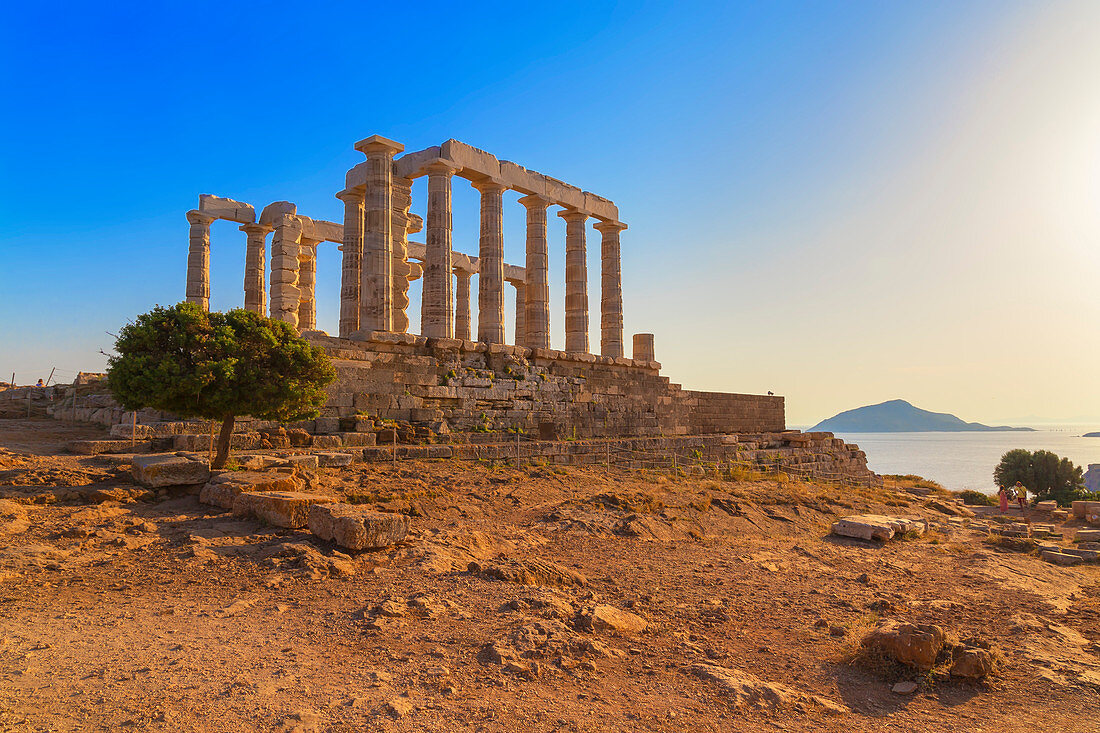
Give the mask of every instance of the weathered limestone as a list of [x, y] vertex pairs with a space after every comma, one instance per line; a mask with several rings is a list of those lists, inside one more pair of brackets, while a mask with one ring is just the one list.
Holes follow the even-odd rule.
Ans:
[[487, 178], [473, 183], [481, 194], [480, 217], [478, 302], [479, 306], [478, 331], [478, 341], [503, 344], [505, 340], [504, 327], [504, 250], [502, 213], [504, 185], [495, 179]]
[[453, 338], [455, 329], [451, 274], [452, 268], [452, 206], [451, 181], [456, 168], [443, 160], [436, 160], [425, 166], [428, 177], [428, 200], [425, 262], [422, 290], [422, 322], [421, 331], [424, 336], [439, 338]]
[[642, 361], [651, 362], [656, 361], [655, 357], [654, 342], [654, 334], [650, 333], [639, 333], [633, 335], [633, 359], [637, 361]]
[[308, 525], [311, 532], [321, 539], [333, 542], [342, 547], [356, 551], [387, 547], [403, 540], [408, 531], [408, 519], [402, 514], [377, 512], [361, 506], [338, 503], [313, 505], [309, 510]]
[[567, 222], [566, 247], [566, 281], [565, 308], [566, 352], [589, 352], [589, 318], [587, 284], [587, 263], [585, 231], [585, 222], [588, 217], [588, 213], [574, 209], [567, 209], [557, 214]]
[[456, 277], [455, 290], [455, 333], [454, 338], [466, 341], [471, 340], [471, 292], [470, 288], [472, 273], [466, 270], [455, 268], [454, 273]]
[[205, 461], [194, 456], [170, 454], [135, 455], [131, 463], [131, 471], [135, 481], [148, 488], [157, 488], [167, 486], [203, 484], [210, 478], [209, 464]]
[[527, 212], [525, 280], [524, 342], [516, 342], [528, 348], [550, 349], [548, 267], [547, 208], [551, 202], [543, 196], [529, 195], [520, 199]]
[[412, 201], [411, 191], [412, 179], [396, 177], [393, 180], [393, 204], [392, 223], [393, 235], [392, 280], [393, 288], [393, 331], [399, 333], [407, 333], [410, 325], [407, 310], [409, 303], [408, 291], [410, 282], [413, 278], [413, 269], [408, 259], [408, 235], [411, 229], [412, 219], [409, 213]]
[[363, 256], [361, 264], [359, 326], [358, 339], [367, 338], [372, 331], [391, 331], [393, 327], [392, 270], [393, 246], [392, 236], [393, 176], [393, 156], [404, 149], [403, 145], [379, 136], [375, 135], [358, 142], [355, 147], [366, 156], [363, 239]]
[[272, 244], [270, 314], [271, 318], [289, 323], [298, 328], [301, 293], [299, 286], [299, 258], [302, 229], [301, 221], [294, 215], [285, 214], [280, 216], [275, 225]]
[[298, 328], [303, 331], [316, 329], [316, 299], [315, 295], [316, 281], [316, 248], [320, 242], [316, 240], [308, 240], [303, 237], [299, 249], [299, 288], [301, 292], [299, 303], [298, 317], [299, 321]]
[[187, 302], [199, 304], [204, 310], [209, 310], [210, 288], [210, 225], [217, 217], [193, 209], [186, 214], [190, 226], [189, 247], [185, 296]]
[[612, 221], [603, 221], [594, 226], [602, 234], [601, 251], [601, 355], [619, 358], [624, 355], [623, 342], [623, 320], [620, 245], [620, 232], [626, 228], [625, 224]]
[[341, 338], [348, 338], [359, 329], [359, 301], [363, 244], [363, 193], [353, 190], [347, 189], [336, 194], [345, 204], [342, 252], [342, 269], [339, 332]]
[[202, 488], [199, 497], [199, 502], [231, 510], [238, 495], [245, 492], [282, 491], [294, 492], [302, 488], [303, 482], [292, 474], [284, 473], [270, 473], [251, 471], [231, 471], [212, 477]]
[[262, 315], [267, 315], [267, 299], [265, 283], [266, 263], [266, 250], [265, 239], [268, 232], [272, 231], [271, 227], [258, 224], [244, 224], [240, 228], [246, 235], [246, 253], [244, 283], [244, 308]]
[[306, 527], [310, 509], [314, 504], [335, 502], [333, 497], [314, 494], [294, 492], [272, 491], [270, 492], [245, 492], [238, 495], [234, 501], [232, 512], [235, 516], [252, 516], [275, 526], [296, 529]]
[[867, 540], [888, 541], [898, 534], [902, 535], [911, 533], [921, 535], [926, 531], [926, 525], [923, 521], [879, 515], [868, 515], [845, 516], [833, 525], [832, 531], [835, 535]]
[[863, 647], [873, 649], [898, 661], [921, 670], [928, 670], [932, 668], [945, 641], [944, 632], [940, 627], [932, 625], [917, 625], [892, 620], [884, 622], [867, 634], [860, 642]]
[[222, 219], [243, 224], [250, 224], [255, 222], [255, 210], [252, 205], [231, 199], [208, 194], [200, 194], [199, 199], [199, 211], [218, 219]]
[[526, 294], [526, 284], [521, 280], [509, 279], [508, 281], [515, 289], [515, 345], [523, 347], [526, 342], [525, 316]]

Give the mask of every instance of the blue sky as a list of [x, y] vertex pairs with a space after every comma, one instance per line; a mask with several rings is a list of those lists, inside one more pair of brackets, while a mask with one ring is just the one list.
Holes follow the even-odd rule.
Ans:
[[[1086, 33], [1098, 17], [1088, 3], [560, 3], [555, 5], [414, 3], [193, 4], [23, 4], [7, 9], [0, 72], [9, 105], [0, 122], [0, 372], [30, 381], [50, 371], [99, 370], [117, 327], [137, 312], [182, 299], [187, 237], [185, 214], [205, 192], [255, 203], [291, 200], [308, 216], [340, 221], [343, 173], [361, 159], [352, 143], [377, 132], [416, 150], [453, 137], [615, 200], [629, 229], [622, 235], [626, 333], [653, 331], [666, 375], [688, 387], [786, 394], [791, 423], [810, 422], [856, 405], [898, 397], [973, 419], [1100, 416], [1100, 397], [1079, 388], [1089, 372], [1058, 364], [1050, 349], [1084, 339], [1097, 311], [1090, 298], [1066, 299], [1066, 271], [1086, 284], [1096, 235], [1095, 146], [1084, 138], [1048, 150], [1047, 138], [1063, 141], [1096, 111], [1073, 107], [1098, 69]], [[240, 306], [244, 235], [222, 222], [213, 231], [213, 307]], [[334, 332], [338, 304], [339, 252], [319, 255], [319, 325]], [[477, 194], [460, 180], [455, 187], [455, 247], [477, 253]], [[1033, 182], [1050, 178], [1053, 202], [1079, 193], [1073, 212], [1044, 211], [1005, 230], [1002, 219], [1023, 216], [1013, 202], [1033, 201]], [[551, 216], [552, 330], [560, 343], [564, 224]], [[522, 265], [524, 210], [506, 196], [506, 258]], [[1024, 358], [999, 347], [1011, 323], [1042, 334]], [[598, 305], [598, 234], [590, 232], [590, 299]], [[991, 177], [989, 161], [1022, 151], [1021, 166]], [[423, 213], [425, 192], [418, 186], [413, 210]], [[1075, 357], [1100, 356], [1079, 344]], [[1068, 163], [1092, 160], [1083, 174]], [[1052, 232], [1051, 220], [1075, 223]], [[1041, 274], [1042, 288], [1023, 285]]]

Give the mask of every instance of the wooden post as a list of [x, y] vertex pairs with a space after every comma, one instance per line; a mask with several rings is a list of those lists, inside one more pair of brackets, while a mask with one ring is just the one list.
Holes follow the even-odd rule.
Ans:
[[210, 429], [209, 458], [210, 462], [213, 463], [214, 453], [214, 435], [215, 437], [214, 422], [211, 420]]
[[395, 422], [392, 434], [393, 438], [392, 445], [392, 453], [393, 467], [396, 472], [397, 464], [397, 441], [396, 424]]
[[132, 425], [131, 442], [131, 446], [134, 446], [136, 443], [136, 410], [132, 410]]
[[56, 367], [52, 367], [51, 370], [50, 374], [46, 381], [44, 386], [49, 386], [50, 381], [51, 381], [56, 369]]

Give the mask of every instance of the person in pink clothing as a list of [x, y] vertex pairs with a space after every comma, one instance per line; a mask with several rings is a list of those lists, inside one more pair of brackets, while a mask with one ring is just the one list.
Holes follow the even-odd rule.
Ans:
[[1007, 512], [1009, 505], [1008, 493], [1003, 485], [999, 487], [998, 495], [999, 499], [1000, 511], [1003, 514]]

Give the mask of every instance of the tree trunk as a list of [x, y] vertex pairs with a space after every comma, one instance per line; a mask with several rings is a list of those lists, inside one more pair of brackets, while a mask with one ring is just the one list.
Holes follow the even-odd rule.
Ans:
[[230, 449], [230, 445], [235, 419], [235, 415], [229, 415], [224, 418], [219, 434], [217, 446], [217, 452], [213, 462], [211, 468], [216, 469], [223, 469], [229, 457]]

